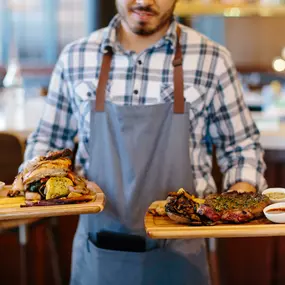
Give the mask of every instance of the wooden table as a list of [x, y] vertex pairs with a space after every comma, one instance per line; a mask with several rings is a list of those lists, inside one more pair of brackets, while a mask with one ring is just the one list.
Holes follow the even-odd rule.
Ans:
[[4, 230], [7, 230], [19, 227], [19, 226], [32, 224], [33, 223], [39, 220], [40, 219], [34, 218], [32, 219], [15, 220], [1, 221], [0, 222], [0, 232]]

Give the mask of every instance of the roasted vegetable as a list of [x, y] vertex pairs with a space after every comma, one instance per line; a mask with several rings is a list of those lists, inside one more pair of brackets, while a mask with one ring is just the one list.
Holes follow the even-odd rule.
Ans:
[[73, 182], [69, 179], [65, 177], [53, 177], [49, 179], [46, 184], [46, 200], [58, 198], [63, 197], [68, 195], [70, 191], [69, 190], [69, 186], [73, 186]]
[[33, 192], [39, 192], [39, 190], [42, 184], [40, 181], [36, 181], [36, 182], [31, 183], [28, 188], [28, 191]]

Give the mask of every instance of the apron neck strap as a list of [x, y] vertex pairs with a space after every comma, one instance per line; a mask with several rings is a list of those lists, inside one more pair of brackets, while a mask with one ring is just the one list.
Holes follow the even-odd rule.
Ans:
[[175, 56], [172, 65], [173, 63], [174, 71], [174, 113], [179, 114], [183, 114], [184, 112], [184, 105], [185, 107], [184, 98], [184, 86], [183, 65], [183, 60], [182, 49], [180, 44], [181, 30], [179, 26], [177, 28], [177, 39]]
[[[173, 61], [174, 73], [174, 113], [180, 114], [184, 114], [184, 83], [183, 68], [182, 64], [183, 62], [182, 49], [180, 44], [180, 40], [181, 30], [179, 26], [177, 28], [177, 39], [175, 56]], [[105, 101], [106, 87], [108, 82], [111, 65], [113, 54], [111, 49], [106, 53], [104, 54], [97, 88], [96, 95], [96, 99], [95, 112], [104, 112], [105, 106]]]
[[96, 94], [96, 104], [95, 108], [96, 112], [104, 112], [105, 106], [105, 99], [106, 87], [108, 82], [110, 70], [111, 68], [111, 64], [113, 53], [111, 49], [106, 53], [104, 54], [98, 83]]

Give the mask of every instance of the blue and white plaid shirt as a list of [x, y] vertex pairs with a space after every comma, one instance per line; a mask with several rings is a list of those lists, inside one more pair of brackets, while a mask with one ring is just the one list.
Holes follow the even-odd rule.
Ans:
[[[76, 167], [86, 173], [88, 166], [88, 155], [90, 103], [96, 95], [96, 90], [103, 54], [107, 47], [113, 47], [114, 55], [106, 95], [107, 99], [117, 104], [126, 105], [157, 104], [173, 100], [173, 72], [172, 61], [174, 56], [176, 44], [176, 32], [177, 22], [173, 21], [166, 35], [153, 46], [139, 54], [124, 50], [116, 38], [116, 32], [121, 18], [117, 15], [111, 22], [109, 26], [93, 33], [88, 37], [71, 43], [64, 49], [54, 70], [51, 81], [44, 113], [37, 129], [29, 138], [25, 157], [25, 161], [37, 155], [42, 155], [51, 150], [67, 148], [73, 148], [76, 136], [79, 142], [76, 160]], [[225, 190], [238, 181], [249, 182], [261, 190], [265, 188], [263, 152], [259, 142], [259, 133], [246, 106], [233, 62], [228, 51], [190, 28], [182, 26], [181, 42], [184, 56], [183, 64], [184, 72], [184, 94], [187, 101], [191, 103], [190, 112], [190, 123], [189, 142], [190, 154], [197, 191], [200, 195], [216, 189], [214, 181], [211, 175], [212, 159], [207, 149], [208, 144], [215, 144], [217, 148], [217, 156], [221, 171], [225, 174], [224, 185]]]

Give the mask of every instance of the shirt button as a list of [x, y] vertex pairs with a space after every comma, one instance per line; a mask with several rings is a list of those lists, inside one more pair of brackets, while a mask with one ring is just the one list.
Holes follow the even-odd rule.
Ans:
[[138, 90], [134, 90], [134, 94], [136, 95], [140, 92]]

